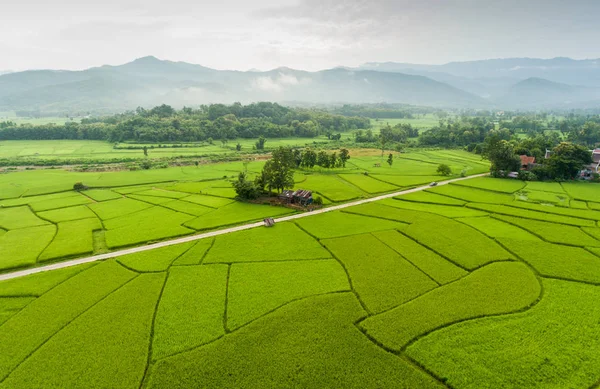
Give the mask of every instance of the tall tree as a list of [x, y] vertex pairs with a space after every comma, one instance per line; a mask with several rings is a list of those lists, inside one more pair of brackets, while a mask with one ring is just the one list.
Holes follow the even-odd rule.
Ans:
[[339, 156], [341, 163], [342, 167], [346, 168], [346, 162], [350, 159], [350, 155], [348, 150], [344, 148], [340, 150], [340, 156]]
[[553, 176], [556, 178], [565, 179], [571, 179], [576, 177], [579, 172], [587, 165], [592, 163], [592, 157], [590, 151], [585, 147], [567, 142], [563, 142], [554, 148], [551, 156], [548, 161], [548, 168]]

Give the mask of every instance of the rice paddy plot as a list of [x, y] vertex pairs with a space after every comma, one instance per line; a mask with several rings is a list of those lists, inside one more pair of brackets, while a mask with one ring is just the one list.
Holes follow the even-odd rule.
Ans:
[[479, 269], [457, 281], [443, 286], [398, 307], [378, 315], [372, 316], [360, 323], [360, 327], [371, 337], [393, 351], [400, 351], [412, 341], [435, 330], [458, 322], [490, 315], [506, 314], [524, 309], [536, 302], [541, 293], [541, 286], [535, 275], [525, 264], [517, 262], [501, 262], [490, 264]]
[[117, 258], [117, 261], [129, 269], [139, 272], [163, 272], [167, 270], [175, 260], [182, 255], [194, 245], [193, 241], [186, 243], [163, 247], [157, 249], [144, 251], [126, 255]]
[[[439, 216], [430, 213], [399, 208], [395, 207], [397, 200], [391, 199], [386, 199], [378, 202], [363, 204], [343, 209], [343, 213], [358, 215], [370, 216], [386, 220], [396, 221], [409, 224], [421, 220], [435, 219]], [[403, 229], [400, 226], [396, 228]]]
[[32, 274], [24, 277], [10, 279], [0, 282], [0, 297], [39, 297], [51, 289], [75, 275], [88, 268], [97, 264], [84, 264], [75, 266]]
[[338, 202], [352, 200], [360, 197], [364, 197], [364, 193], [360, 190], [351, 184], [342, 180], [335, 175], [319, 175], [313, 174], [307, 176], [306, 180], [299, 185], [295, 185], [295, 189], [305, 189], [317, 192], [334, 202]]
[[385, 244], [394, 250], [422, 271], [433, 279], [439, 284], [445, 284], [456, 280], [466, 275], [466, 271], [448, 261], [432, 251], [420, 245], [413, 240], [396, 231], [379, 231], [372, 234]]
[[188, 196], [190, 194], [160, 189], [151, 189], [149, 190], [145, 190], [140, 192], [136, 192], [137, 195], [144, 196], [161, 197], [173, 199], [180, 199], [180, 198]]
[[586, 202], [585, 201], [575, 200], [570, 200], [569, 205], [572, 209], [578, 209], [589, 210], [589, 209]]
[[198, 230], [204, 230], [258, 220], [261, 220], [267, 217], [276, 217], [292, 213], [295, 211], [288, 208], [238, 202], [234, 202], [185, 223], [185, 226]]
[[525, 191], [540, 191], [551, 192], [563, 195], [566, 193], [561, 184], [556, 182], [549, 182], [531, 181], [526, 183]]
[[133, 278], [135, 274], [112, 261], [108, 261], [92, 267], [72, 277], [49, 291], [29, 304], [16, 315], [7, 320], [0, 328], [0, 344], [2, 344], [2, 353], [0, 353], [0, 380], [4, 380], [6, 376], [25, 360], [36, 350], [61, 329], [103, 298]]
[[26, 206], [18, 206], [20, 207], [2, 208], [0, 206], [0, 225], [3, 229], [8, 230], [30, 227], [45, 225], [50, 224], [45, 220], [41, 219]]
[[114, 292], [67, 325], [45, 343], [10, 373], [2, 385], [11, 388], [49, 387], [93, 387], [130, 388], [139, 385], [145, 373], [151, 330], [155, 308], [164, 280], [165, 274], [148, 274], [141, 275]]
[[93, 231], [103, 229], [99, 219], [93, 218], [61, 222], [57, 224], [57, 234], [49, 245], [40, 256], [38, 260], [42, 261], [91, 253], [93, 252]]
[[398, 186], [389, 184], [389, 183], [372, 178], [363, 174], [339, 174], [338, 177], [346, 181], [359, 188], [363, 191], [372, 194], [378, 193], [389, 192], [399, 190]]
[[344, 266], [351, 280], [353, 289], [370, 312], [377, 313], [399, 305], [416, 297], [438, 286], [438, 284], [397, 253], [370, 234], [365, 234], [347, 237], [324, 240], [323, 243]]
[[286, 222], [277, 224], [270, 228], [256, 228], [224, 235], [216, 237], [213, 245], [203, 263], [212, 263], [219, 262], [223, 263], [242, 262], [277, 261], [316, 259], [330, 258], [330, 254], [316, 240], [292, 223]]
[[470, 202], [477, 203], [503, 204], [513, 202], [513, 196], [509, 194], [499, 193], [481, 189], [472, 188], [468, 188], [464, 186], [450, 184], [431, 189], [427, 189], [427, 191]]
[[441, 180], [445, 178], [441, 176], [429, 176], [395, 175], [375, 174], [369, 175], [378, 180], [389, 183], [396, 186], [403, 187], [413, 187], [425, 185], [429, 184], [429, 183]]
[[6, 232], [0, 238], [0, 270], [27, 266], [35, 264], [40, 254], [51, 243], [56, 231], [56, 226], [52, 225], [41, 226], [18, 229]]
[[188, 265], [200, 265], [207, 252], [212, 246], [214, 242], [214, 238], [206, 239], [202, 239], [197, 241], [190, 249], [185, 252], [174, 261], [173, 265], [181, 266]]
[[215, 209], [209, 207], [193, 203], [180, 200], [173, 200], [175, 201], [170, 201], [162, 204], [163, 207], [171, 209], [178, 212], [187, 214], [195, 216], [200, 216], [210, 212]]
[[237, 195], [237, 194], [234, 189], [231, 186], [227, 188], [223, 188], [213, 187], [202, 190], [201, 194], [212, 196], [222, 197], [231, 199], [235, 199]]
[[548, 204], [552, 204], [565, 207], [569, 207], [569, 199], [566, 195], [557, 193], [538, 191], [529, 191], [517, 193], [516, 199], [522, 201], [526, 201], [534, 203]]
[[152, 207], [152, 205], [147, 203], [127, 198], [121, 198], [123, 199], [112, 200], [99, 203], [90, 204], [89, 207], [103, 220], [107, 220], [140, 211]]
[[72, 197], [77, 197], [79, 196], [77, 192], [69, 191], [65, 191], [65, 192], [32, 196], [16, 198], [12, 199], [2, 200], [0, 204], [4, 207], [12, 207], [24, 205], [28, 205], [33, 204], [39, 202], [47, 202], [51, 200], [59, 200]]
[[174, 267], [170, 269], [166, 284], [157, 310], [152, 343], [152, 359], [156, 360], [191, 349], [216, 339], [226, 333], [223, 324], [225, 308], [228, 265], [212, 265], [210, 266], [196, 266]]
[[501, 243], [534, 268], [543, 276], [569, 280], [600, 284], [600, 258], [582, 248], [553, 244], [545, 242], [535, 242], [499, 238]]
[[587, 209], [583, 210], [570, 208], [560, 207], [550, 205], [534, 204], [520, 202], [516, 202], [510, 205], [519, 208], [532, 210], [549, 214], [561, 215], [571, 217], [592, 220], [596, 221], [600, 221], [600, 212], [592, 210]]
[[92, 203], [92, 200], [80, 194], [75, 194], [75, 195], [67, 197], [52, 199], [41, 201], [32, 202], [30, 205], [32, 210], [36, 212], [68, 207], [79, 205]]
[[27, 305], [33, 301], [36, 297], [0, 297], [0, 326], [11, 317], [17, 313]]
[[401, 200], [427, 204], [434, 204], [447, 205], [462, 206], [466, 204], [466, 202], [462, 200], [455, 199], [445, 196], [423, 191], [420, 191], [412, 193], [404, 194], [394, 198]]
[[[500, 215], [513, 216], [527, 219], [551, 222], [553, 223], [570, 225], [575, 226], [593, 226], [595, 225], [594, 221], [573, 217], [546, 213], [541, 209], [531, 210], [528, 204], [526, 209], [521, 206], [527, 204], [516, 202], [508, 206], [504, 205], [484, 204], [468, 203], [467, 207], [476, 209]], [[536, 205], [537, 206], [550, 209], [552, 207], [547, 207]]]
[[81, 192], [86, 196], [98, 202], [116, 199], [124, 197], [122, 195], [111, 190], [105, 189], [92, 189]]
[[453, 185], [457, 185], [497, 192], [507, 193], [511, 194], [521, 190], [525, 187], [525, 182], [517, 180], [500, 179], [496, 178], [486, 177], [477, 177], [467, 180], [459, 181], [452, 184]]
[[558, 243], [576, 246], [588, 247], [596, 247], [600, 246], [600, 241], [596, 240], [585, 233], [578, 227], [532, 220], [527, 220], [515, 217], [500, 215], [493, 216], [498, 219], [520, 227], [542, 238], [543, 240], [554, 243]]
[[97, 217], [87, 206], [83, 205], [70, 207], [57, 209], [48, 211], [38, 212], [37, 215], [44, 220], [48, 220], [54, 223]]
[[600, 356], [596, 351], [600, 346], [600, 303], [600, 288], [579, 283], [543, 279], [544, 296], [540, 302], [529, 310], [522, 313], [481, 319], [462, 323], [437, 331], [421, 339], [408, 348], [407, 352], [409, 356], [424, 365], [439, 377], [445, 377], [449, 386], [462, 388], [480, 388], [483, 382], [488, 387], [551, 388], [593, 388], [599, 377], [598, 368]]
[[478, 231], [466, 225], [450, 219], [437, 216], [428, 220], [416, 222], [404, 230], [405, 234], [417, 241], [417, 242], [449, 259], [454, 263], [466, 269], [472, 270], [491, 262], [495, 261], [512, 259], [512, 255], [506, 251], [493, 240], [487, 237]]
[[577, 183], [565, 183], [561, 184], [563, 188], [572, 199], [580, 200], [585, 201], [600, 201], [600, 187], [594, 183], [584, 182], [579, 182]]
[[174, 201], [174, 199], [167, 197], [161, 197], [149, 196], [139, 195], [136, 193], [133, 194], [129, 194], [128, 193], [127, 198], [142, 202], [147, 203], [154, 205], [161, 205], [170, 202]]
[[493, 238], [505, 238], [521, 240], [525, 240], [540, 241], [540, 238], [527, 231], [527, 230], [493, 217], [471, 217], [469, 218], [458, 218], [456, 220], [466, 224]]
[[184, 201], [206, 206], [213, 208], [218, 208], [223, 207], [235, 201], [230, 199], [212, 196], [202, 195], [191, 195], [181, 199]]
[[231, 331], [294, 300], [313, 295], [344, 291], [351, 291], [347, 276], [341, 265], [334, 259], [324, 260], [296, 261], [276, 263], [272, 262], [264, 263], [233, 264], [229, 278], [228, 297], [227, 326]]
[[353, 323], [366, 315], [352, 293], [337, 293], [311, 297], [291, 303], [208, 345], [159, 361], [150, 368], [147, 388], [175, 387], [180, 388], [204, 386], [211, 388], [250, 387], [324, 387], [364, 388], [367, 383], [374, 382], [381, 387], [407, 388], [442, 388], [434, 379], [404, 360], [385, 351], [371, 342], [358, 331]]
[[390, 201], [385, 204], [398, 208], [432, 213], [434, 214], [451, 218], [462, 217], [477, 217], [486, 216], [487, 213], [473, 209], [460, 206], [452, 206], [437, 204], [430, 204], [407, 201], [403, 201], [401, 196], [394, 198], [395, 202]]
[[296, 223], [310, 234], [320, 239], [324, 239], [384, 230], [402, 229], [406, 228], [406, 224], [389, 220], [386, 220], [373, 217], [361, 216], [344, 212], [334, 211], [311, 217], [296, 220]]

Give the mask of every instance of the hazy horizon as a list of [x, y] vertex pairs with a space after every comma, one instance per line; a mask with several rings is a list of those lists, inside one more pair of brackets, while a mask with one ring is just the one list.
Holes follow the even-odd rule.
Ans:
[[237, 0], [224, 0], [216, 4], [190, 3], [184, 0], [173, 0], [167, 5], [157, 0], [108, 0], [103, 3], [65, 0], [48, 3], [37, 0], [24, 0], [3, 7], [3, 22], [0, 26], [0, 70], [18, 71], [36, 69], [79, 70], [106, 64], [118, 65], [149, 55], [166, 60], [187, 62], [218, 69], [245, 70], [253, 69], [266, 70], [283, 67], [313, 71], [340, 66], [356, 66], [368, 62], [395, 62], [430, 64], [502, 58], [544, 58], [567, 57], [575, 59], [600, 59], [600, 29], [594, 16], [600, 14], [600, 1], [576, 0], [571, 2], [532, 0], [527, 1], [423, 0], [382, 0], [376, 1], [354, 0], [257, 0], [250, 3]]

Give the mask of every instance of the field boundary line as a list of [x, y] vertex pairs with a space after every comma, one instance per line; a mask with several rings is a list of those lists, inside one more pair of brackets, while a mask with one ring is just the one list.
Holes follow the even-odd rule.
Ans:
[[[174, 239], [147, 245], [77, 259], [63, 262], [54, 263], [50, 265], [38, 267], [0, 274], [0, 281], [17, 278], [46, 271], [54, 270], [107, 259], [114, 258], [126, 255], [182, 243], [185, 243], [226, 234], [234, 232], [241, 231], [263, 226], [263, 221], [203, 233]], [[275, 219], [276, 222], [284, 222], [335, 211], [359, 205], [374, 202], [401, 195], [417, 192], [431, 187], [427, 185], [405, 190], [403, 190], [366, 199], [363, 199], [314, 211], [280, 217]], [[490, 173], [484, 173], [467, 177], [462, 177], [440, 182], [438, 186], [446, 185], [453, 182], [465, 180], [488, 175]]]

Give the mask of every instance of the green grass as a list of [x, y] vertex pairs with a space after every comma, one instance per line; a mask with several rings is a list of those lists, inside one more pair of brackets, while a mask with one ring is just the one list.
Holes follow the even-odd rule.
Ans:
[[498, 239], [501, 243], [534, 268], [543, 276], [578, 281], [600, 284], [600, 258], [581, 248], [560, 245], [543, 242], [521, 241], [506, 239]]
[[214, 244], [204, 260], [204, 263], [212, 263], [219, 262], [224, 263], [254, 261], [279, 261], [329, 258], [330, 254], [315, 240], [295, 225], [296, 224], [289, 223], [280, 223], [270, 228], [259, 227], [216, 237]]
[[594, 239], [585, 233], [578, 227], [545, 222], [532, 220], [527, 220], [515, 217], [501, 215], [497, 215], [493, 217], [520, 227], [533, 233], [539, 236], [545, 241], [583, 247], [590, 246], [600, 246], [600, 241]]
[[93, 231], [103, 228], [100, 222], [97, 218], [86, 219], [62, 222], [57, 224], [57, 233], [52, 242], [40, 256], [38, 260], [43, 261], [53, 259], [87, 254], [93, 252]]
[[364, 316], [364, 311], [351, 293], [338, 293], [313, 297], [292, 303], [206, 346], [160, 361], [151, 368], [147, 388], [185, 388], [196, 387], [219, 388], [265, 388], [269, 387], [328, 388], [363, 388], [369, 383], [382, 388], [439, 388], [443, 387], [412, 364], [383, 350], [365, 338], [352, 323]]
[[544, 299], [529, 311], [512, 315], [486, 318], [459, 324], [436, 332], [422, 339], [408, 348], [408, 355], [426, 366], [438, 376], [447, 378], [450, 386], [464, 388], [480, 388], [484, 382], [486, 387], [553, 388], [585, 388], [594, 387], [598, 380], [598, 368], [600, 356], [596, 351], [600, 346], [600, 304], [600, 288], [588, 285], [552, 280], [544, 280]]
[[399, 187], [370, 177], [363, 174], [341, 174], [337, 176], [366, 192], [372, 194], [385, 192], [389, 192], [399, 190]]
[[507, 193], [513, 193], [519, 191], [525, 187], [525, 183], [522, 181], [505, 179], [501, 179], [486, 177], [479, 177], [471, 179], [457, 182], [451, 185], [456, 185], [465, 186], [471, 188], [475, 188], [498, 192]]
[[38, 257], [51, 242], [54, 237], [56, 230], [55, 225], [42, 226], [19, 229], [6, 232], [0, 238], [0, 270], [33, 265], [37, 262]]
[[83, 205], [65, 208], [64, 208], [41, 212], [38, 212], [37, 215], [44, 220], [48, 220], [54, 223], [83, 219], [89, 218], [93, 218], [96, 216], [88, 207]]
[[474, 209], [459, 206], [450, 206], [438, 204], [421, 203], [401, 200], [403, 196], [399, 196], [395, 201], [389, 201], [385, 204], [398, 208], [431, 213], [451, 218], [460, 217], [478, 217], [485, 216], [488, 214]]
[[509, 259], [513, 257], [495, 242], [476, 230], [466, 225], [453, 220], [441, 217], [437, 217], [429, 220], [416, 222], [405, 229], [405, 233], [420, 243], [449, 259], [453, 262], [467, 269], [472, 270], [493, 261]]
[[26, 206], [20, 206], [22, 207], [0, 208], [0, 226], [4, 229], [9, 230], [44, 225], [50, 224], [46, 221], [41, 219]]
[[4, 323], [0, 329], [0, 344], [2, 344], [2, 353], [0, 353], [0, 380], [2, 380], [32, 353], [41, 346], [58, 331], [96, 303], [132, 278], [136, 275], [112, 261], [108, 261], [91, 268], [78, 274], [54, 288], [31, 303], [17, 314]]
[[281, 207], [274, 207], [263, 205], [236, 202], [223, 207], [208, 213], [190, 221], [185, 223], [185, 226], [198, 230], [206, 230], [224, 226], [259, 220], [268, 217], [275, 217], [285, 215], [294, 212], [292, 209]]
[[464, 186], [450, 184], [426, 190], [430, 192], [447, 196], [453, 198], [470, 202], [479, 203], [502, 204], [512, 202], [513, 198], [512, 195], [473, 188], [468, 188]]
[[94, 387], [129, 388], [139, 385], [145, 372], [148, 348], [156, 303], [164, 281], [164, 274], [148, 274], [139, 276], [104, 299], [70, 323], [41, 347], [8, 376], [2, 385], [13, 388], [48, 387]]
[[174, 245], [125, 255], [118, 258], [117, 261], [128, 268], [138, 272], [161, 272], [166, 271], [175, 260], [193, 246], [192, 242]]
[[[528, 240], [539, 241], [541, 239], [526, 230], [514, 225], [492, 217], [471, 217], [469, 218], [460, 218], [456, 220], [466, 224], [493, 238], [505, 238], [521, 240]], [[530, 221], [521, 221], [519, 225], [528, 223]]]
[[157, 360], [198, 346], [216, 339], [224, 334], [223, 318], [225, 310], [226, 292], [228, 272], [228, 265], [212, 265], [210, 266], [195, 266], [175, 267], [169, 270], [168, 279], [159, 304], [156, 316], [152, 346], [152, 359]]
[[361, 300], [370, 311], [376, 313], [397, 306], [438, 286], [438, 284], [397, 253], [370, 234], [364, 234], [347, 237], [330, 239], [323, 241], [326, 246], [344, 266], [352, 282], [352, 286]]
[[241, 263], [232, 265], [229, 279], [228, 300], [227, 325], [229, 329], [233, 330], [294, 300], [314, 295], [351, 290], [343, 267], [335, 260], [313, 260], [275, 263], [273, 262], [246, 264]]
[[370, 336], [391, 350], [400, 351], [412, 341], [435, 330], [458, 322], [485, 316], [504, 314], [521, 310], [533, 304], [541, 294], [541, 286], [533, 272], [524, 264], [516, 262], [501, 262], [488, 265], [453, 283], [441, 287], [389, 311], [368, 318], [360, 323], [360, 327]]
[[343, 212], [335, 211], [319, 215], [295, 220], [298, 225], [312, 235], [320, 239], [330, 238], [383, 230], [400, 229], [404, 229], [406, 224], [398, 222], [371, 217], [361, 216]]
[[420, 245], [411, 239], [396, 231], [379, 231], [372, 234], [385, 244], [394, 250], [438, 283], [445, 284], [456, 280], [466, 275], [466, 271], [448, 261], [432, 251]]
[[544, 221], [575, 226], [592, 226], [596, 225], [593, 221], [584, 219], [547, 213], [544, 213], [543, 210], [547, 209], [551, 210], [552, 207], [539, 206], [544, 208], [537, 210], [531, 210], [515, 206], [517, 205], [522, 205], [526, 203], [515, 203], [510, 206], [502, 205], [469, 203], [467, 206], [472, 208], [495, 214], [519, 217], [527, 219]]

